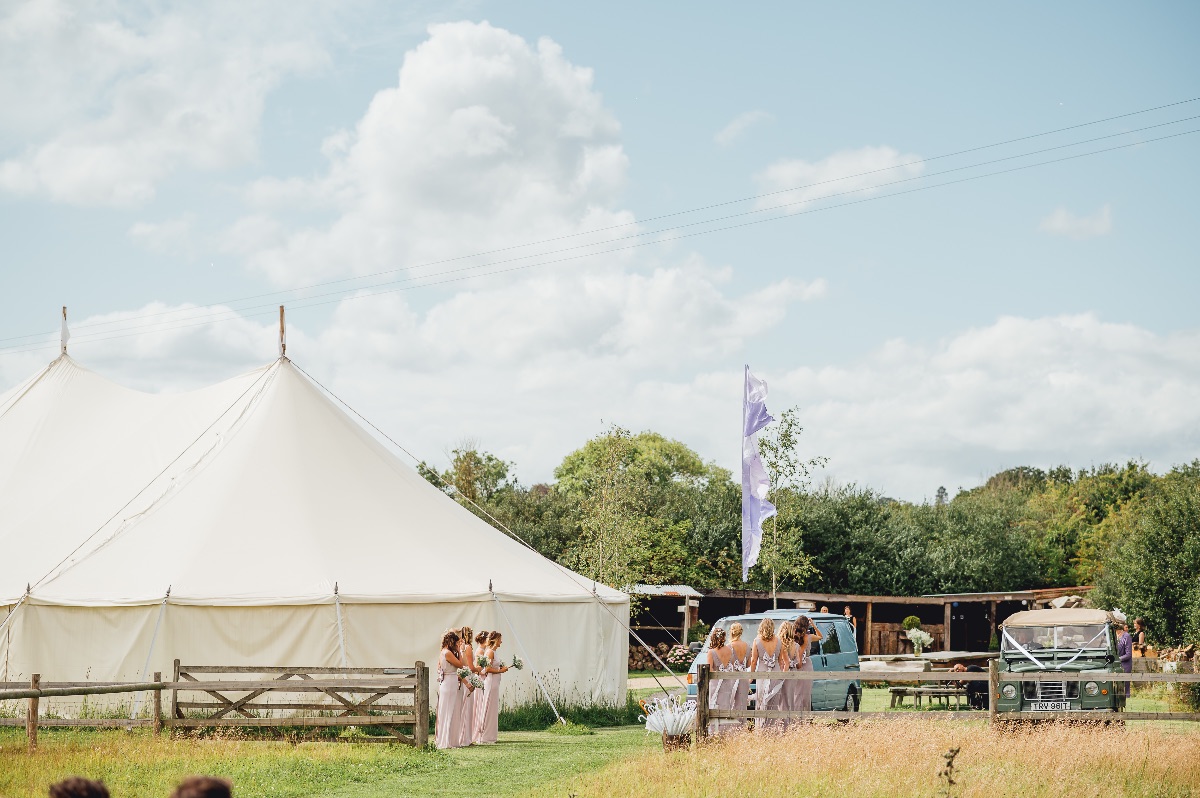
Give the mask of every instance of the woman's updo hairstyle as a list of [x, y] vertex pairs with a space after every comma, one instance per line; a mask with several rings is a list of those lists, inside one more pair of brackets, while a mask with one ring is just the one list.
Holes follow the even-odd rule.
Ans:
[[711, 649], [718, 649], [724, 647], [726, 642], [726, 634], [724, 629], [718, 627], [711, 631], [709, 644]]
[[743, 627], [739, 622], [735, 622], [730, 626], [729, 633], [731, 640], [736, 641], [742, 637], [743, 631]]
[[490, 631], [488, 638], [488, 645], [493, 647], [498, 644], [502, 642], [502, 634], [498, 631]]
[[764, 642], [769, 642], [775, 638], [775, 626], [772, 618], [763, 618], [760, 622], [758, 629], [758, 635]]
[[451, 629], [444, 632], [441, 645], [443, 649], [448, 649], [452, 651], [456, 650], [459, 640], [459, 633], [455, 630]]
[[464, 626], [459, 630], [460, 640], [464, 643], [468, 645], [470, 644], [473, 637], [473, 630], [468, 626]]
[[794, 638], [795, 632], [795, 627], [792, 621], [784, 621], [780, 626], [779, 635], [783, 643], [790, 646]]
[[480, 645], [484, 645], [488, 639], [489, 633], [487, 630], [481, 630], [475, 637], [476, 644]]

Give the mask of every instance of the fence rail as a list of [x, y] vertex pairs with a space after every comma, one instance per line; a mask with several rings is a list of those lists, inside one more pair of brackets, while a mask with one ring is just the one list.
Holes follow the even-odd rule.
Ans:
[[[411, 668], [317, 668], [265, 666], [182, 666], [176, 659], [174, 679], [166, 682], [156, 671], [153, 681], [128, 683], [42, 682], [39, 674], [33, 674], [28, 683], [0, 682], [0, 700], [28, 700], [25, 718], [0, 718], [0, 726], [25, 726], [29, 753], [36, 751], [38, 728], [73, 727], [152, 727], [157, 735], [163, 728], [246, 727], [304, 727], [325, 728], [367, 726], [384, 728], [392, 736], [378, 739], [424, 747], [427, 742], [430, 711], [427, 667], [420, 661]], [[152, 692], [151, 718], [41, 718], [39, 703], [42, 698], [141, 693]], [[198, 674], [274, 674], [275, 679], [197, 679]], [[272, 703], [262, 697], [271, 694], [315, 694], [312, 701], [292, 700]], [[305, 711], [318, 714], [263, 717], [255, 713], [280, 710]], [[170, 712], [163, 715], [163, 692], [170, 696]], [[404, 696], [403, 704], [380, 703], [392, 696]], [[187, 700], [187, 694], [201, 693], [199, 700]], [[399, 727], [411, 727], [411, 734], [402, 733]], [[183, 710], [193, 710], [190, 717]]]
[[1071, 712], [1027, 711], [997, 713], [1000, 684], [1030, 681], [1132, 683], [1200, 683], [1200, 673], [1164, 673], [1054, 672], [1034, 671], [1028, 672], [1000, 671], [994, 659], [986, 672], [935, 672], [889, 673], [852, 671], [719, 672], [702, 663], [698, 668], [696, 726], [698, 735], [707, 735], [708, 720], [787, 719], [890, 717], [911, 716], [911, 713], [751, 709], [746, 708], [722, 709], [708, 707], [712, 681], [741, 681], [754, 680], [867, 682], [888, 684], [988, 682], [989, 710], [951, 711], [921, 714], [926, 717], [949, 719], [987, 719], [994, 723], [1000, 720], [1023, 719], [1088, 721], [1163, 720], [1200, 721], [1200, 713], [1182, 712], [1117, 712], [1080, 710]]

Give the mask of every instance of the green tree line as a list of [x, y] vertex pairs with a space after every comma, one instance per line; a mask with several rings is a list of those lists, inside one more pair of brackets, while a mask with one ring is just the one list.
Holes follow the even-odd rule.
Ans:
[[[798, 459], [800, 428], [790, 410], [763, 437], [764, 460], [772, 473], [777, 517], [765, 525], [761, 563], [750, 571], [749, 588], [809, 591], [885, 595], [994, 591], [1095, 584], [1092, 602], [1146, 618], [1153, 638], [1162, 645], [1200, 640], [1200, 459], [1157, 476], [1144, 463], [1106, 464], [1086, 469], [1018, 467], [995, 474], [984, 485], [952, 496], [940, 488], [933, 503], [896, 501], [864, 486], [811, 485], [808, 475], [824, 461]], [[639, 583], [684, 583], [699, 588], [741, 588], [740, 485], [729, 471], [707, 462], [684, 444], [653, 432], [633, 433], [615, 426], [564, 457], [551, 483], [525, 486], [514, 475], [512, 465], [470, 443], [453, 450], [450, 467], [439, 472], [423, 462], [418, 468], [426, 478], [484, 519], [515, 534], [542, 554], [600, 582], [620, 588]]]

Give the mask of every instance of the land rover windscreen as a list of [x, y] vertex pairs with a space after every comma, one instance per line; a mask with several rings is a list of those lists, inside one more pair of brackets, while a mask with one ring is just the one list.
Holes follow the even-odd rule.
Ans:
[[1079, 681], [1034, 680], [1000, 682], [997, 703], [997, 712], [1029, 712], [1120, 711], [1124, 705], [1123, 683], [1107, 681], [1106, 675], [1122, 671], [1115, 653], [1115, 636], [1109, 615], [1105, 611], [1085, 609], [1049, 609], [1020, 612], [1009, 617], [1001, 628], [1001, 654], [998, 667], [1001, 672], [1020, 673], [1078, 673], [1093, 677]]

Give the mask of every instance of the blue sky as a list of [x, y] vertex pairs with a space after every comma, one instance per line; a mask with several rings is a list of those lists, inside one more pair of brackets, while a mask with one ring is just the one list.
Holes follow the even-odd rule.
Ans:
[[[186, 4], [13, 2], [0, 7], [0, 282], [4, 290], [0, 388], [12, 386], [55, 355], [54, 337], [15, 338], [54, 329], [58, 305], [71, 306], [77, 360], [144, 390], [187, 390], [273, 358], [272, 304], [289, 304], [289, 354], [410, 447], [435, 460], [467, 438], [513, 461], [523, 481], [546, 479], [562, 455], [611, 423], [666, 432], [727, 467], [736, 466], [741, 364], [748, 363], [772, 385], [771, 407], [801, 406], [811, 452], [831, 457], [828, 476], [915, 500], [974, 484], [1002, 467], [1147, 458], [1157, 469], [1200, 455], [1200, 363], [1194, 186], [1200, 177], [1200, 133], [896, 197], [878, 183], [909, 177], [907, 189], [1200, 128], [1200, 101], [922, 164], [922, 159], [1200, 97], [1195, 4], [1015, 3], [1000, 8], [949, 4], [763, 4], [729, 11], [677, 4], [474, 3], [310, 5], [217, 3], [201, 15]], [[380, 270], [402, 278], [485, 264], [502, 256], [421, 264], [573, 235], [543, 250], [584, 243], [611, 250], [613, 236], [637, 232], [648, 245], [504, 274], [306, 307], [306, 296], [370, 288]], [[781, 198], [800, 214], [761, 209], [762, 224], [678, 239], [664, 228], [769, 205]], [[932, 173], [1166, 122], [1163, 127], [939, 177]], [[644, 219], [766, 193], [785, 193], [657, 222]], [[218, 317], [189, 307], [257, 295]], [[332, 280], [345, 281], [303, 294], [284, 290]]]

